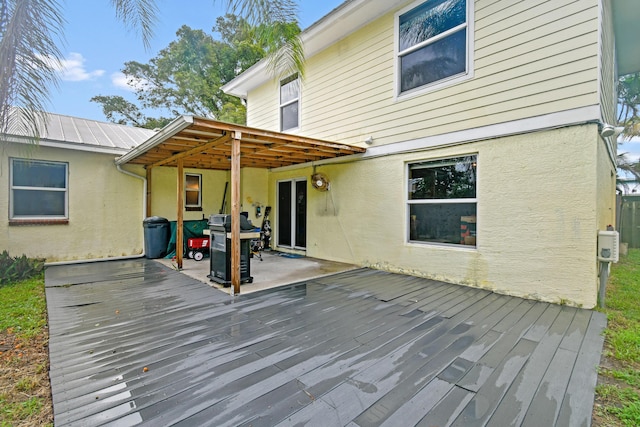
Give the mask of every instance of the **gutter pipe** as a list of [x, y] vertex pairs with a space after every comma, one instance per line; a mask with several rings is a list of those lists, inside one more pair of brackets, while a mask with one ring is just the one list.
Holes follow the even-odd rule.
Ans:
[[[116, 261], [121, 260], [136, 259], [145, 257], [144, 246], [143, 244], [143, 250], [141, 254], [137, 255], [123, 256], [82, 260], [64, 261], [45, 263], [45, 267], [47, 266], [68, 265], [109, 261]], [[143, 181], [143, 192], [142, 215], [143, 221], [146, 216], [147, 192], [147, 178], [122, 169], [120, 164], [116, 164], [116, 169], [121, 173], [139, 179]]]
[[[143, 181], [143, 187], [142, 210], [142, 220], [144, 220], [146, 216], [147, 196], [147, 187], [148, 185], [146, 177], [143, 177], [128, 171], [122, 169], [120, 164], [116, 164], [116, 168], [119, 172], [132, 177], [139, 179]], [[145, 254], [144, 243], [142, 252], [139, 256], [135, 256], [135, 258], [144, 257]], [[114, 259], [113, 257], [108, 259]], [[144, 242], [144, 235], [143, 240]]]

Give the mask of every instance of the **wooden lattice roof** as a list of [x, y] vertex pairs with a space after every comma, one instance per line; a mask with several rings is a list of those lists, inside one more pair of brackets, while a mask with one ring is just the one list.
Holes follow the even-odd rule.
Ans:
[[164, 166], [177, 166], [178, 159], [182, 159], [184, 167], [190, 168], [231, 170], [231, 139], [238, 136], [241, 142], [241, 167], [274, 168], [316, 161], [365, 152], [365, 148], [300, 136], [270, 131], [227, 123], [194, 116], [181, 116], [145, 142], [117, 160], [118, 164], [137, 164], [149, 167]]

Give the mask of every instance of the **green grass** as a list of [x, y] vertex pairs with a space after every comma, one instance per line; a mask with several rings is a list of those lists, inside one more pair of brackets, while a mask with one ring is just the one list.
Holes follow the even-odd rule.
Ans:
[[630, 249], [627, 257], [621, 258], [619, 263], [613, 265], [605, 299], [606, 307], [603, 311], [607, 315], [608, 323], [605, 333], [606, 341], [605, 353], [610, 360], [608, 364], [616, 367], [600, 369], [600, 376], [605, 380], [595, 390], [602, 405], [596, 412], [606, 420], [606, 425], [639, 426], [640, 422], [640, 249]]
[[614, 357], [623, 362], [640, 363], [640, 249], [631, 249], [627, 257], [621, 258], [619, 263], [613, 265], [610, 280], [607, 288], [606, 305], [606, 312], [608, 319], [607, 338], [612, 348]]
[[[31, 397], [22, 402], [15, 402], [9, 403], [0, 397], [0, 410], [5, 420], [25, 420], [33, 417], [37, 417], [42, 408], [42, 401], [36, 397]], [[3, 419], [1, 426], [7, 426], [14, 425], [9, 421], [4, 421]]]
[[43, 348], [46, 355], [47, 335], [46, 331], [47, 317], [43, 273], [36, 277], [0, 286], [0, 343], [3, 349], [0, 353], [0, 389], [0, 427], [23, 425], [51, 425], [52, 415], [48, 371], [48, 362], [43, 353]]
[[0, 287], [0, 331], [10, 331], [17, 336], [24, 339], [28, 339], [38, 335], [42, 332], [42, 328], [46, 325], [46, 304], [44, 296], [43, 275], [41, 274], [37, 277], [15, 283], [11, 283]]

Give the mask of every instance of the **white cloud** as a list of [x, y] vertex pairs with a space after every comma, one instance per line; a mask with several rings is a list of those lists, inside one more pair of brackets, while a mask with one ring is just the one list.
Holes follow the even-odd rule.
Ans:
[[146, 89], [149, 85], [148, 81], [135, 78], [131, 76], [128, 76], [121, 72], [111, 74], [111, 78], [112, 84], [117, 88], [133, 92], [137, 91], [139, 89]]
[[85, 64], [86, 60], [81, 53], [71, 52], [68, 57], [61, 60], [59, 65], [54, 66], [60, 74], [61, 79], [64, 81], [70, 81], [77, 82], [81, 81], [94, 80], [104, 75], [105, 71], [100, 69], [89, 71], [85, 68]]

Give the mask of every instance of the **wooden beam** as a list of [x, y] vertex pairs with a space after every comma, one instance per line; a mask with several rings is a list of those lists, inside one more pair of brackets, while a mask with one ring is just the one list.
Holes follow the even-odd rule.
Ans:
[[183, 160], [178, 158], [177, 165], [177, 211], [176, 234], [176, 261], [178, 269], [181, 270], [183, 266], [183, 223], [184, 201], [184, 187]]
[[234, 295], [240, 293], [241, 272], [240, 269], [240, 159], [241, 153], [240, 149], [241, 143], [242, 133], [234, 131], [232, 137], [231, 168], [231, 283]]
[[198, 154], [210, 148], [218, 145], [222, 145], [230, 141], [230, 136], [224, 136], [217, 139], [195, 147], [186, 151], [181, 152], [169, 157], [159, 161], [153, 164], [154, 167], [164, 165], [170, 163], [177, 160], [181, 160], [187, 157]]
[[145, 215], [146, 217], [150, 217], [151, 216], [152, 196], [152, 166], [151, 168], [150, 166], [146, 168], [146, 180], [147, 184], [146, 193], [146, 211]]
[[307, 145], [314, 145], [317, 147], [324, 147], [333, 149], [346, 150], [349, 152], [360, 153], [365, 152], [366, 148], [355, 146], [351, 146], [343, 144], [311, 138], [259, 129], [233, 124], [215, 121], [208, 119], [194, 117], [194, 126], [201, 128], [208, 128], [217, 131], [221, 130], [234, 132], [241, 135], [239, 139], [242, 139], [242, 133], [251, 138], [275, 138], [275, 140], [282, 140], [300, 143]]

